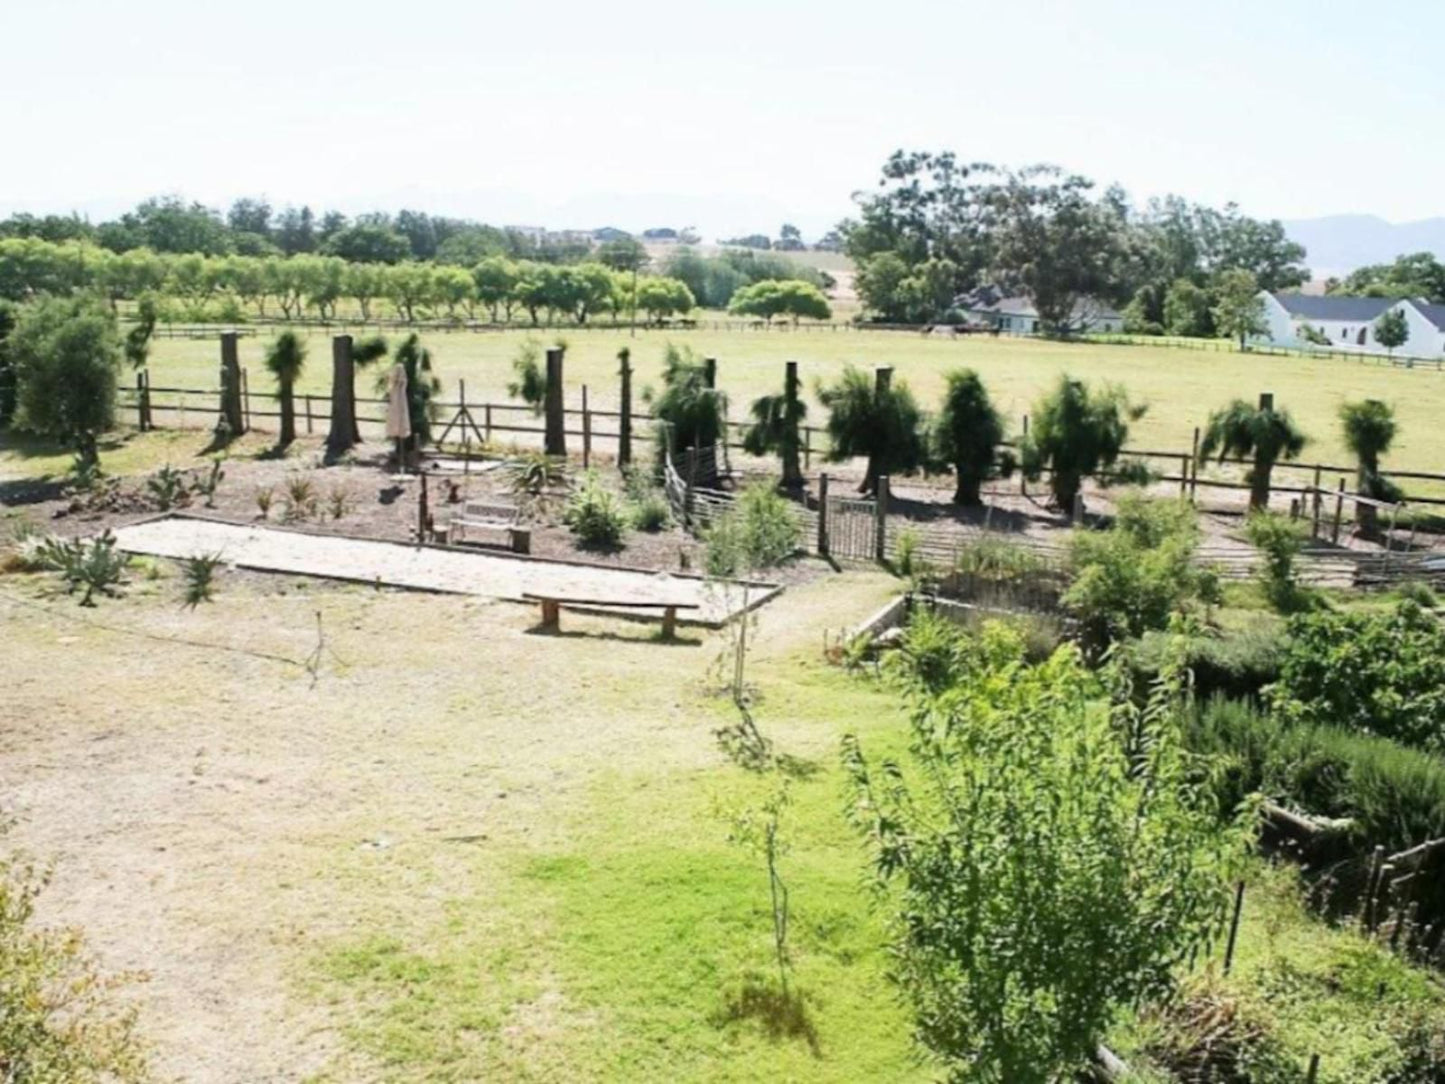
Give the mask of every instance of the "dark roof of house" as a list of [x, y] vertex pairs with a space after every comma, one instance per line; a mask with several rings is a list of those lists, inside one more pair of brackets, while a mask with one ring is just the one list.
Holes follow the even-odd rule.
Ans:
[[1290, 315], [1308, 320], [1329, 320], [1371, 322], [1394, 305], [1397, 299], [1347, 296], [1327, 296], [1275, 293], [1274, 297]]
[[1429, 303], [1422, 300], [1411, 299], [1410, 303], [1434, 326], [1439, 330], [1445, 331], [1445, 304]]

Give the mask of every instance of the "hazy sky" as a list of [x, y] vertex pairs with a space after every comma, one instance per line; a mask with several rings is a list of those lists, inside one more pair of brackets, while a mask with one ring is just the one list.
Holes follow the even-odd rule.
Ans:
[[1175, 191], [1205, 202], [1237, 201], [1253, 214], [1288, 218], [1361, 211], [1399, 221], [1445, 214], [1445, 155], [1439, 135], [1445, 76], [1445, 4], [1432, 0], [1364, 4], [1334, 0], [1217, 0], [1211, 3], [1037, 0], [804, 4], [790, 0], [672, 3], [558, 0], [530, 3], [253, 1], [239, 5], [173, 0], [0, 0], [0, 100], [5, 112], [0, 210], [116, 212], [149, 193], [176, 192], [220, 206], [240, 194], [354, 210], [407, 205], [501, 222], [565, 226], [695, 224], [708, 236], [749, 228], [773, 230], [785, 216], [814, 234], [849, 210], [849, 193], [872, 184], [892, 148], [951, 148], [963, 157], [1012, 164], [1049, 160], [1145, 196]]

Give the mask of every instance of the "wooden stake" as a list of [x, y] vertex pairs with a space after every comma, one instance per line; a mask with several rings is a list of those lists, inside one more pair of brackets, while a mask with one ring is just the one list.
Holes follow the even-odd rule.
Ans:
[[1223, 971], [1224, 976], [1229, 975], [1234, 957], [1242, 911], [1245, 889], [1245, 884], [1242, 880], [1237, 887], [1233, 913], [1227, 943]]
[[819, 474], [818, 500], [817, 551], [820, 556], [827, 556], [829, 552], [829, 534], [828, 527], [829, 477], [828, 473], [824, 472]]
[[589, 407], [589, 401], [588, 386], [584, 384], [581, 389], [583, 441], [583, 469], [590, 467], [591, 436], [591, 415]]

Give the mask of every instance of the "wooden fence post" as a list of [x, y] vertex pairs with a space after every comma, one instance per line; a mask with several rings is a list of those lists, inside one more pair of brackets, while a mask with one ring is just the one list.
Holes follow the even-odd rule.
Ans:
[[234, 331], [221, 333], [221, 390], [217, 429], [226, 429], [231, 437], [239, 436], [244, 430], [241, 399], [241, 380], [238, 347], [238, 334]]
[[631, 402], [632, 397], [630, 349], [624, 346], [618, 351], [620, 387], [620, 403], [618, 431], [618, 467], [622, 468], [630, 465], [632, 460], [631, 436], [632, 432]]
[[1187, 488], [1190, 472], [1191, 456], [1183, 453], [1180, 457], [1181, 462], [1180, 477], [1180, 490], [1179, 495], [1181, 500], [1186, 499], [1187, 495]]
[[1339, 479], [1332, 531], [1332, 544], [1338, 544], [1340, 534], [1346, 482], [1343, 477]]
[[1322, 504], [1321, 482], [1322, 478], [1321, 474], [1322, 468], [1318, 463], [1314, 468], [1313, 483], [1312, 522], [1312, 538], [1317, 540], [1319, 536]]
[[1306, 1080], [1306, 1084], [1317, 1084], [1321, 1056], [1318, 1052], [1311, 1055], [1307, 1073]]
[[1197, 492], [1199, 465], [1199, 449], [1201, 434], [1200, 429], [1197, 425], [1194, 429], [1191, 459], [1191, 475], [1189, 495], [1191, 503], [1197, 502]]
[[546, 350], [546, 377], [544, 450], [547, 455], [562, 457], [566, 456], [565, 419], [563, 393], [563, 349], [554, 347]]
[[803, 449], [804, 463], [804, 471], [811, 470], [811, 438], [812, 426], [803, 426], [804, 438], [804, 445]]
[[147, 429], [146, 420], [145, 379], [143, 372], [136, 372], [136, 390], [137, 424], [139, 430], [144, 433]]
[[488, 402], [484, 404], [484, 439], [486, 443], [490, 445], [492, 441], [492, 432], [493, 428], [492, 417], [492, 404]]
[[704, 359], [704, 380], [705, 386], [709, 389], [716, 389], [717, 366], [718, 362], [716, 357], [708, 357]]
[[241, 370], [241, 380], [244, 426], [244, 431], [249, 432], [251, 428], [251, 407], [249, 389], [248, 371], [244, 366]]
[[818, 500], [817, 551], [820, 556], [826, 557], [829, 552], [828, 521], [829, 485], [829, 474], [824, 472], [819, 474]]
[[[1026, 412], [1022, 417], [1021, 442], [1028, 437], [1029, 429], [1029, 416]], [[1021, 496], [1027, 496], [1027, 479], [1021, 467], [1020, 469], [1020, 492]]]
[[584, 384], [581, 389], [583, 448], [583, 469], [590, 467], [591, 436], [591, 415], [589, 407], [589, 401], [588, 386]]
[[309, 393], [304, 396], [306, 431], [308, 435], [313, 434], [313, 414], [312, 397]]
[[888, 474], [881, 474], [877, 481], [875, 513], [875, 536], [874, 541], [875, 559], [880, 563], [886, 562], [887, 556], [887, 516], [890, 493], [890, 482]]

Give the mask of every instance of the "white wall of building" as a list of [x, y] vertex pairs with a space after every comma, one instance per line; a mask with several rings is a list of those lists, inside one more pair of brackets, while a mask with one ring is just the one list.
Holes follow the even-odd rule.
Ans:
[[[1309, 319], [1292, 316], [1277, 299], [1263, 291], [1267, 332], [1262, 338], [1281, 346], [1306, 349], [1312, 348], [1375, 354], [1387, 354], [1389, 349], [1377, 342], [1373, 321]], [[1402, 356], [1429, 357], [1445, 353], [1445, 333], [1438, 329], [1408, 300], [1401, 300], [1388, 311], [1400, 310], [1404, 312], [1409, 332], [1407, 341], [1395, 351]], [[1306, 323], [1329, 339], [1329, 347], [1313, 343], [1304, 336], [1303, 330]]]

